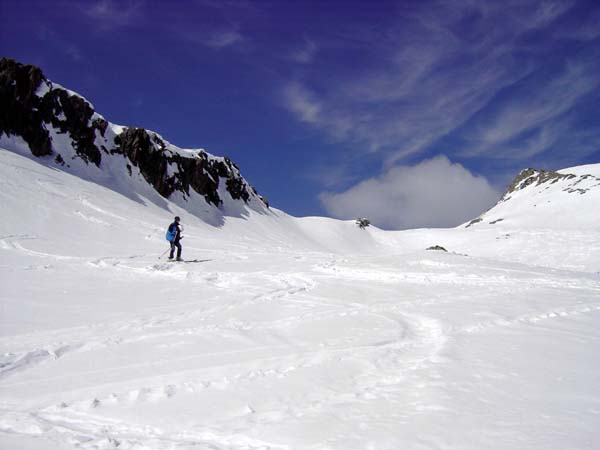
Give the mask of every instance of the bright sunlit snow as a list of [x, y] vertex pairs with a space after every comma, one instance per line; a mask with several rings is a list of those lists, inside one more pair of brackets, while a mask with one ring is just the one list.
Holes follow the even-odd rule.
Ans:
[[[51, 166], [49, 162], [0, 149], [0, 279], [1, 283], [0, 352], [0, 449], [238, 450], [593, 449], [600, 440], [600, 211], [599, 165], [573, 169], [579, 178], [523, 189], [482, 216], [481, 222], [469, 227], [385, 232], [371, 226], [362, 231], [354, 223], [321, 218], [294, 218], [276, 210], [245, 210], [236, 216], [225, 216], [223, 226], [210, 225], [168, 201], [147, 200], [151, 193], [124, 186], [109, 189], [110, 180], [90, 182]], [[183, 257], [197, 262], [173, 263], [159, 257], [167, 248], [164, 232], [176, 213], [185, 225]], [[216, 213], [198, 207], [195, 213], [206, 220]], [[449, 252], [424, 249], [441, 245]]]

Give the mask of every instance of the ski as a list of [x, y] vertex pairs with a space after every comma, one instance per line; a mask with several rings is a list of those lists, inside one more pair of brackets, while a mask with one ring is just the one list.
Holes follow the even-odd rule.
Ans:
[[168, 262], [172, 262], [189, 263], [198, 263], [211, 261], [210, 259], [200, 260], [201, 259], [185, 260], [181, 260], [171, 259], [173, 260], [168, 260]]

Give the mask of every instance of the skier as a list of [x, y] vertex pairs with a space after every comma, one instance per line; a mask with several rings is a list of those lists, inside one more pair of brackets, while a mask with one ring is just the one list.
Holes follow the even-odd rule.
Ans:
[[[183, 227], [180, 223], [180, 217], [176, 216], [173, 223], [169, 226], [167, 234], [167, 238], [170, 242], [171, 247], [170, 251], [169, 260], [172, 260], [174, 257], [174, 253], [176, 247], [177, 249], [177, 254], [176, 261], [182, 261], [181, 255], [182, 249], [180, 242], [182, 238], [181, 233], [183, 231]], [[171, 239], [168, 238], [171, 237]]]

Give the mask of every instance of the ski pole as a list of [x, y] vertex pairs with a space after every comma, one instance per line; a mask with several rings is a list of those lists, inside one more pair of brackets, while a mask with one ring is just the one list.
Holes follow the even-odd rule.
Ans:
[[162, 253], [158, 258], [159, 259], [160, 259], [171, 249], [170, 247]]

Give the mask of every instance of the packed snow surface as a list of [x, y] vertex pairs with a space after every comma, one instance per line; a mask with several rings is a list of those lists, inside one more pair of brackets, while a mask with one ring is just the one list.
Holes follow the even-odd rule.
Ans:
[[[593, 449], [600, 443], [600, 217], [586, 212], [581, 226], [558, 227], [532, 222], [535, 212], [509, 208], [511, 201], [502, 203], [504, 221], [454, 229], [384, 232], [372, 226], [362, 231], [353, 223], [320, 218], [296, 219], [276, 210], [261, 212], [249, 209], [238, 217], [224, 217], [222, 226], [212, 226], [167, 201], [163, 206], [140, 195], [126, 195], [51, 167], [42, 161], [0, 149], [0, 286], [0, 449], [238, 450]], [[165, 229], [176, 213], [185, 225], [184, 258], [197, 262], [174, 263], [158, 257], [166, 250]], [[571, 199], [598, 198], [592, 189], [583, 196], [543, 198], [553, 201], [558, 216]], [[424, 250], [436, 244], [450, 252]]]

